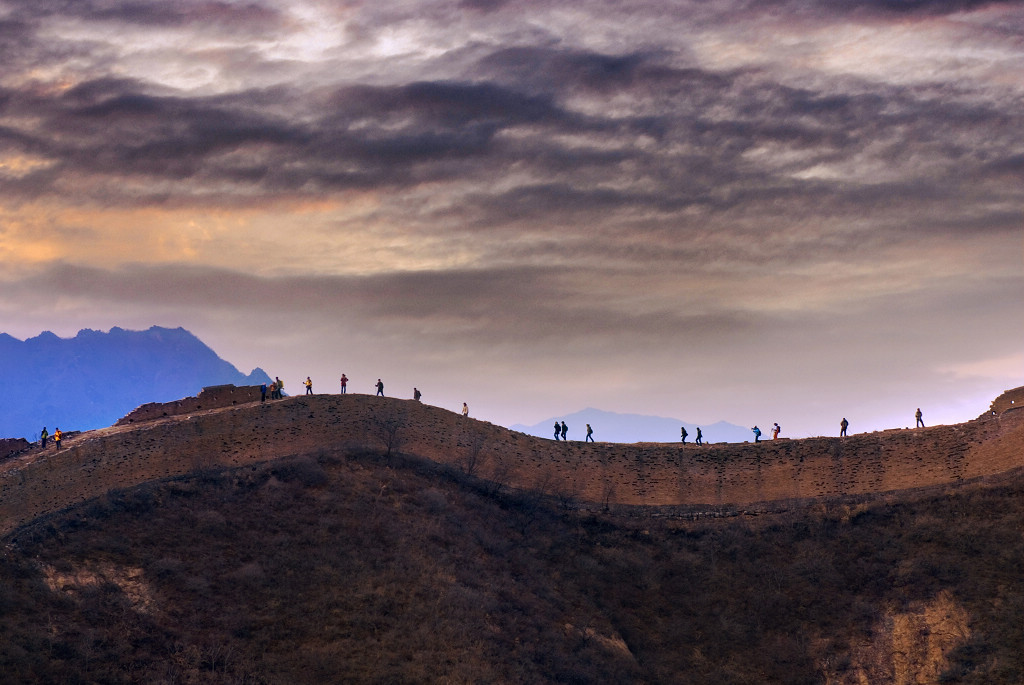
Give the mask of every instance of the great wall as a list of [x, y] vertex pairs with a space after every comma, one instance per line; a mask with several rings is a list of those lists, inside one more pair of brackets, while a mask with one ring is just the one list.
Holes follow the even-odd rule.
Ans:
[[608, 443], [560, 442], [534, 437], [419, 402], [355, 394], [298, 396], [260, 403], [258, 389], [219, 386], [178, 402], [144, 405], [108, 428], [72, 435], [61, 451], [30, 447], [0, 461], [0, 536], [33, 519], [117, 489], [215, 466], [241, 466], [324, 450], [383, 450], [390, 439], [396, 451], [453, 465], [511, 487], [538, 488], [582, 502], [650, 506], [744, 506], [771, 501], [863, 495], [961, 482], [1006, 473], [1024, 465], [1024, 387], [1008, 391], [994, 400], [988, 413], [962, 424], [913, 429], [895, 429], [840, 438], [815, 438], [701, 446], [670, 443]]

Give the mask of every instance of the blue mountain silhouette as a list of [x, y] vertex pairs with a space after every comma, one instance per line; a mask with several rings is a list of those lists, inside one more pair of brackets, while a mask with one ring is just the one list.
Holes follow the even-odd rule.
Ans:
[[197, 394], [203, 387], [222, 384], [251, 385], [272, 380], [259, 367], [246, 376], [224, 360], [190, 332], [182, 328], [171, 329], [154, 326], [145, 331], [130, 331], [115, 327], [107, 333], [84, 328], [74, 338], [64, 339], [46, 330], [36, 337], [20, 341], [6, 334], [0, 334], [0, 376], [5, 380], [10, 400], [0, 413], [0, 437], [21, 437], [34, 440], [45, 425], [51, 434], [56, 426], [64, 430], [88, 430], [108, 426], [142, 403], [170, 401]]

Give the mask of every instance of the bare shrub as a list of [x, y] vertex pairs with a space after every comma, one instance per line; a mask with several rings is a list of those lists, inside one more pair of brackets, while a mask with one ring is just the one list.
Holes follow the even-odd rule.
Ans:
[[403, 446], [405, 439], [405, 431], [407, 424], [404, 414], [391, 407], [384, 407], [372, 417], [371, 424], [374, 435], [385, 449], [385, 455], [388, 459]]

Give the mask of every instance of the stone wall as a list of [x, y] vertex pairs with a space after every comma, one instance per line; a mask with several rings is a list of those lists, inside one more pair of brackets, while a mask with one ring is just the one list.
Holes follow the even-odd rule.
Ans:
[[994, 414], [1001, 414], [1007, 411], [1024, 407], [1024, 387], [1006, 391], [994, 400], [990, 408], [990, 412]]
[[126, 425], [168, 417], [194, 413], [205, 410], [253, 402], [260, 399], [260, 386], [246, 386], [238, 387], [232, 384], [204, 387], [197, 396], [165, 403], [150, 403], [142, 405], [117, 421], [116, 425]]
[[30, 447], [30, 443], [23, 438], [5, 438], [0, 440], [0, 460], [3, 460], [27, 449]]
[[865, 494], [949, 483], [1001, 473], [1024, 465], [1024, 412], [1010, 410], [951, 426], [893, 430], [835, 438], [818, 438], [704, 446], [674, 443], [641, 443], [633, 444], [561, 442], [530, 436], [414, 401], [354, 394], [299, 396], [277, 401], [243, 403], [187, 413], [175, 413], [74, 436], [61, 452], [32, 450], [0, 464], [0, 535], [41, 515], [107, 492], [154, 479], [180, 475], [208, 465], [243, 466], [279, 457], [328, 450], [368, 449], [383, 452], [390, 426], [395, 426], [396, 450], [473, 470], [479, 475], [514, 487], [537, 488], [586, 501], [630, 505], [742, 506], [764, 501]]

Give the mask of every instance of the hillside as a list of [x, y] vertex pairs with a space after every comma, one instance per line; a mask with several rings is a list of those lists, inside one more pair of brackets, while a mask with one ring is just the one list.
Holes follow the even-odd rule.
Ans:
[[85, 329], [72, 338], [62, 339], [48, 331], [23, 341], [0, 333], [0, 371], [9, 395], [18, 399], [0, 412], [0, 438], [37, 438], [44, 425], [52, 433], [56, 426], [66, 430], [88, 430], [107, 426], [143, 402], [171, 400], [196, 393], [206, 386], [224, 384], [256, 384], [270, 380], [260, 368], [245, 376], [188, 331], [153, 326], [145, 331], [130, 331], [115, 327], [107, 333]]
[[1019, 683], [1024, 675], [1021, 627], [1024, 616], [1024, 537], [1024, 477], [1004, 476], [999, 484], [974, 484], [853, 504], [824, 502], [782, 513], [701, 520], [618, 517], [566, 509], [557, 498], [500, 490], [428, 461], [357, 450], [325, 449], [239, 468], [197, 467], [185, 476], [112, 492], [22, 528], [4, 540], [0, 576], [0, 683], [436, 683], [825, 683], [836, 685], [895, 683]]
[[1019, 683], [1024, 677], [1024, 575], [1024, 451], [1023, 388], [1003, 394], [985, 415], [963, 425], [825, 439], [695, 448], [672, 445], [589, 445], [541, 440], [420, 403], [360, 395], [297, 397], [262, 405], [243, 389], [225, 390], [191, 401], [142, 407], [115, 426], [72, 437], [60, 453], [32, 448], [0, 463], [0, 516], [5, 534], [0, 574], [0, 682], [219, 683], [377, 682], [458, 683]]

